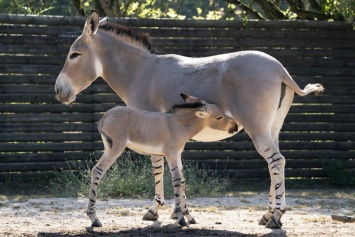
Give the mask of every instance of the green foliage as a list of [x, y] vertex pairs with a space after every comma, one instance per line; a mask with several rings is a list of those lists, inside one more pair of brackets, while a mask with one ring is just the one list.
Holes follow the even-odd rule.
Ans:
[[330, 182], [334, 185], [338, 187], [355, 187], [355, 180], [354, 171], [351, 170], [346, 167], [346, 162], [342, 159], [326, 159], [322, 161], [322, 169], [330, 178]]
[[[99, 198], [116, 197], [135, 197], [152, 198], [154, 195], [154, 178], [152, 174], [150, 158], [146, 156], [137, 156], [130, 152], [125, 152], [121, 156], [107, 172], [99, 186], [98, 194]], [[186, 194], [189, 196], [216, 196], [226, 191], [231, 182], [227, 178], [208, 176], [208, 169], [198, 169], [197, 166], [185, 161], [184, 164], [184, 173], [186, 181]], [[87, 197], [90, 187], [90, 168], [94, 165], [89, 162], [87, 166], [80, 169], [79, 173], [69, 172], [58, 172], [55, 178], [51, 180], [50, 191], [55, 196], [69, 197], [70, 196], [76, 196]], [[170, 172], [165, 172], [164, 179], [165, 197], [173, 197], [173, 193], [172, 182]], [[164, 170], [169, 171], [166, 164]]]
[[354, 26], [355, 28], [355, 1], [353, 0], [340, 0], [342, 1], [337, 1], [336, 9], [337, 9], [338, 14], [342, 15], [348, 23], [352, 23]]
[[208, 1], [198, 0], [142, 0], [138, 1], [126, 0], [29, 0], [0, 0], [0, 13], [19, 14], [50, 15], [59, 15], [68, 16], [87, 15], [93, 8], [99, 11], [100, 16], [105, 16], [147, 18], [199, 19], [217, 20], [222, 19], [230, 20], [241, 19], [294, 19], [346, 21], [354, 24], [355, 12], [355, 0], [328, 0], [310, 1], [304, 0], [299, 4], [295, 1], [261, 1], [239, 0], [212, 0]]
[[71, 16], [78, 15], [74, 7], [72, 0], [30, 0], [26, 1], [22, 0], [0, 0], [0, 13], [8, 14], [43, 15], [62, 15]]

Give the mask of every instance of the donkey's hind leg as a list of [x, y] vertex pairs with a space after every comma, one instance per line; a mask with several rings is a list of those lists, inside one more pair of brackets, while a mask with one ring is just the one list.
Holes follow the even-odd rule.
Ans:
[[[278, 108], [276, 116], [272, 126], [271, 135], [275, 145], [279, 150], [279, 134], [284, 122], [284, 120], [292, 104], [292, 103], [294, 96], [294, 92], [291, 88], [286, 86], [285, 90], [285, 94], [280, 106], [280, 108]], [[275, 193], [274, 195], [275, 188], [274, 183], [271, 183], [270, 188], [268, 209], [261, 219], [259, 223], [259, 225], [267, 225], [267, 224], [274, 214], [274, 209], [270, 208], [271, 203], [275, 202], [274, 197], [275, 199]]]
[[120, 156], [124, 149], [126, 145], [116, 143], [111, 147], [112, 144], [108, 144], [104, 136], [102, 136], [104, 143], [105, 150], [102, 156], [94, 167], [91, 172], [91, 185], [89, 197], [89, 202], [87, 210], [87, 214], [90, 219], [92, 224], [91, 227], [102, 227], [101, 223], [98, 219], [96, 215], [96, 204], [97, 188], [105, 173], [112, 165], [116, 159]]
[[143, 220], [151, 221], [155, 221], [159, 218], [158, 211], [160, 207], [164, 205], [164, 188], [163, 183], [164, 169], [164, 157], [162, 156], [152, 155], [151, 157], [152, 165], [152, 169], [155, 181], [155, 196], [153, 204], [148, 210], [144, 216], [143, 215]]
[[269, 135], [253, 136], [252, 139], [255, 146], [260, 155], [262, 155], [267, 162], [271, 180], [270, 192], [269, 197], [269, 202], [267, 206], [268, 209], [259, 223], [259, 224], [264, 225], [268, 228], [281, 228], [283, 224], [279, 221], [286, 210], [285, 189], [284, 175], [285, 161], [284, 155], [282, 155], [272, 139], [271, 134]]

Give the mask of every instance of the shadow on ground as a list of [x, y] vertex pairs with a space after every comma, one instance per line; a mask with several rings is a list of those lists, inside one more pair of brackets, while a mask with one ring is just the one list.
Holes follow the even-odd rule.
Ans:
[[80, 233], [70, 233], [62, 232], [48, 233], [44, 232], [38, 233], [37, 237], [84, 237], [88, 236], [93, 237], [117, 237], [115, 236], [124, 237], [140, 236], [169, 237], [189, 237], [222, 236], [245, 237], [287, 237], [286, 231], [281, 229], [271, 230], [270, 229], [270, 233], [258, 235], [254, 234], [248, 234], [235, 231], [219, 230], [213, 226], [214, 229], [196, 229], [192, 227], [186, 227], [182, 228], [178, 226], [173, 224], [164, 226], [160, 226], [160, 224], [157, 220], [154, 225], [143, 228], [136, 228], [125, 230], [113, 229], [109, 231], [100, 231], [96, 228], [94, 233], [90, 233], [83, 231]]

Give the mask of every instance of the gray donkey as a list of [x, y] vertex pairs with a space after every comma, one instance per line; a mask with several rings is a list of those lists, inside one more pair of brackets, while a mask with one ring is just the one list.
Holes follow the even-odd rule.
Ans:
[[[210, 103], [218, 105], [225, 114], [233, 118], [238, 125], [238, 131], [244, 129], [251, 138], [257, 151], [265, 160], [268, 166], [271, 182], [267, 210], [258, 223], [269, 228], [282, 228], [281, 217], [286, 212], [285, 167], [286, 159], [279, 150], [279, 134], [287, 114], [291, 106], [295, 93], [301, 96], [305, 96], [311, 93], [320, 93], [324, 88], [319, 84], [308, 84], [303, 90], [299, 87], [279, 61], [267, 54], [257, 51], [244, 51], [199, 58], [191, 58], [173, 54], [163, 55], [158, 55], [153, 52], [147, 35], [134, 32], [129, 28], [114, 24], [99, 23], [99, 15], [93, 10], [86, 22], [82, 35], [73, 43], [68, 54], [65, 64], [56, 81], [55, 90], [58, 100], [66, 104], [70, 104], [75, 101], [77, 94], [92, 84], [97, 78], [101, 77], [125, 103], [130, 108], [156, 112], [165, 112], [174, 105], [183, 102], [179, 94], [183, 92], [194, 95]], [[164, 201], [163, 182], [155, 185], [155, 195], [154, 203], [145, 216], [145, 219], [155, 220], [159, 209]], [[192, 138], [198, 141], [214, 141], [224, 139], [232, 135], [227, 132], [205, 128]], [[163, 159], [158, 155], [152, 155], [153, 166], [161, 167], [160, 174], [164, 172]], [[161, 175], [155, 175], [156, 182]], [[151, 211], [154, 215], [150, 216]]]
[[97, 188], [104, 174], [127, 147], [141, 154], [152, 154], [161, 156], [165, 156], [170, 169], [174, 188], [175, 200], [175, 212], [178, 218], [178, 223], [182, 226], [187, 226], [184, 215], [187, 217], [188, 222], [192, 224], [196, 223], [194, 219], [189, 213], [185, 200], [185, 180], [182, 171], [181, 154], [187, 141], [188, 141], [206, 127], [227, 132], [232, 135], [238, 131], [238, 127], [235, 121], [230, 117], [226, 116], [218, 106], [213, 104], [209, 104], [198, 98], [184, 94], [180, 94], [187, 103], [173, 106], [170, 113], [154, 112], [150, 112], [118, 106], [106, 112], [102, 118], [98, 121], [98, 128], [104, 144], [104, 153], [92, 170], [91, 179], [91, 189], [87, 213], [92, 223], [92, 227], [101, 227], [102, 225], [96, 215], [95, 205]]

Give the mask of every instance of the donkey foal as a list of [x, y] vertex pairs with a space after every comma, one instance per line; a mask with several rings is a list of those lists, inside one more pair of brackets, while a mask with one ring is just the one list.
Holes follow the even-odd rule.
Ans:
[[174, 211], [178, 218], [178, 223], [182, 226], [188, 226], [183, 216], [185, 215], [189, 223], [197, 223], [189, 213], [185, 201], [184, 189], [185, 191], [185, 181], [182, 171], [181, 154], [187, 141], [188, 141], [202, 130], [207, 127], [217, 130], [226, 131], [232, 134], [238, 132], [238, 127], [235, 121], [231, 118], [225, 115], [217, 105], [209, 104], [202, 100], [185, 94], [180, 94], [186, 103], [173, 106], [169, 113], [154, 112], [150, 112], [124, 107], [116, 107], [105, 113], [98, 123], [98, 128], [104, 144], [104, 153], [98, 162], [92, 170], [91, 179], [91, 188], [87, 213], [92, 223], [92, 227], [101, 227], [102, 225], [96, 215], [96, 210], [95, 205], [97, 188], [104, 174], [108, 169], [127, 147], [139, 153], [165, 156], [170, 169], [174, 188], [175, 200], [175, 207]]

